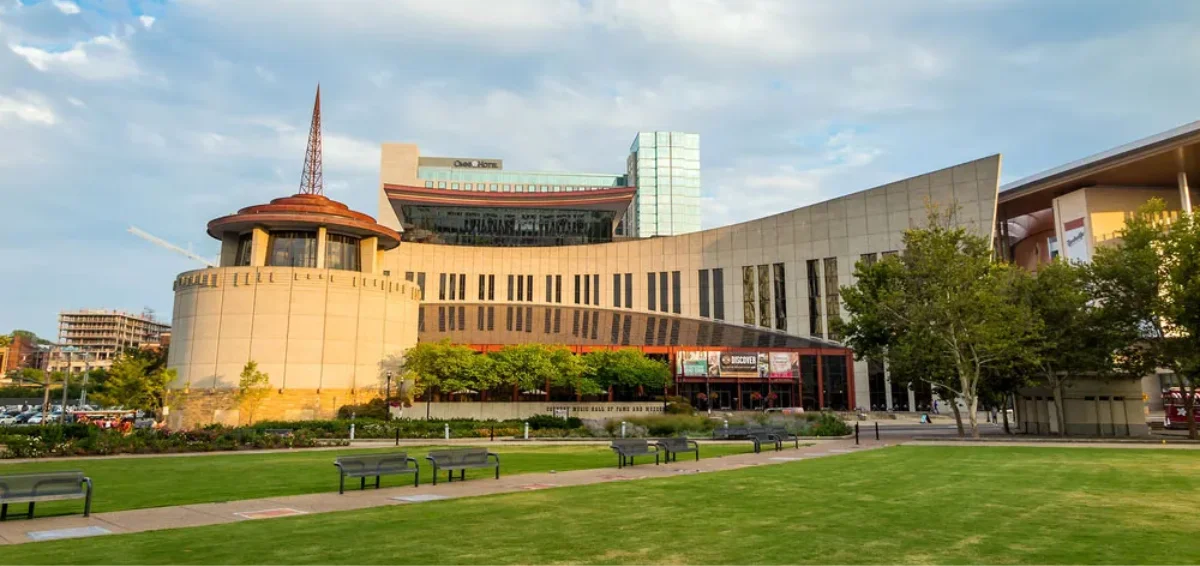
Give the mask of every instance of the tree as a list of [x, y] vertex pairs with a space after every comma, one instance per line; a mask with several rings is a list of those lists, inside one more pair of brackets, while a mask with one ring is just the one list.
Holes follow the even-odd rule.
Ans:
[[944, 211], [930, 205], [927, 226], [905, 231], [903, 253], [869, 265], [861, 261], [856, 268], [856, 283], [841, 290], [850, 318], [839, 326], [859, 358], [883, 354], [901, 379], [927, 381], [942, 399], [948, 399], [962, 430], [956, 399], [961, 399], [967, 407], [971, 436], [979, 436], [977, 416], [980, 386], [990, 371], [1031, 355], [1030, 345], [1037, 338], [1038, 326], [1027, 305], [1018, 300], [1026, 273], [1010, 265], [994, 262], [989, 240], [956, 225], [954, 210]]
[[1100, 377], [1109, 375], [1118, 335], [1113, 328], [1103, 324], [1099, 310], [1093, 306], [1087, 267], [1060, 259], [1039, 268], [1035, 275], [1029, 279], [1026, 298], [1041, 330], [1040, 337], [1036, 344], [1036, 355], [1031, 358], [1030, 368], [1014, 367], [1009, 370], [1013, 374], [1031, 374], [1051, 389], [1056, 411], [1059, 435], [1066, 436], [1065, 389], [1071, 381], [1085, 376]]
[[434, 389], [450, 392], [472, 389], [480, 391], [494, 387], [499, 381], [489, 361], [468, 347], [450, 344], [447, 339], [436, 343], [422, 342], [409, 349], [405, 355], [405, 367], [415, 375], [417, 389], [430, 395]]
[[489, 358], [494, 362], [494, 370], [500, 383], [517, 386], [522, 391], [538, 391], [560, 378], [559, 373], [560, 368], [556, 366], [554, 353], [544, 345], [536, 344], [508, 345], [497, 351], [489, 353]]
[[590, 352], [583, 356], [583, 360], [598, 387], [603, 390], [611, 387], [653, 389], [661, 389], [669, 383], [671, 378], [670, 368], [664, 363], [648, 358], [643, 351], [633, 348], [625, 348], [616, 350], [602, 350]]
[[99, 404], [103, 406], [142, 410], [161, 414], [161, 409], [166, 403], [169, 384], [176, 379], [176, 373], [174, 369], [159, 368], [151, 370], [152, 360], [141, 356], [122, 354], [114, 361], [102, 383], [98, 383], [91, 397]]
[[581, 358], [563, 346], [549, 347], [550, 362], [556, 374], [552, 381], [553, 385], [570, 388], [577, 396], [601, 394], [604, 390], [595, 380], [587, 365]]
[[259, 371], [256, 361], [250, 360], [245, 365], [240, 375], [238, 390], [235, 395], [240, 412], [245, 412], [248, 424], [253, 424], [256, 411], [270, 394], [270, 379], [269, 374]]
[[1179, 385], [1189, 430], [1189, 438], [1196, 439], [1195, 398], [1200, 379], [1200, 223], [1194, 215], [1185, 213], [1172, 223], [1167, 220], [1165, 203], [1159, 199], [1152, 199], [1127, 219], [1118, 243], [1097, 249], [1090, 268], [1103, 324], [1127, 338], [1118, 350], [1115, 359], [1119, 373], [1132, 378], [1140, 378], [1161, 368], [1173, 371]]

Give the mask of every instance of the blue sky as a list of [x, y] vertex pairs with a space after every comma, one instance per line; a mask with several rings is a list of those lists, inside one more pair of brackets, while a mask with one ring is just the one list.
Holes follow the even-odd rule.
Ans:
[[639, 130], [679, 130], [700, 132], [705, 227], [712, 227], [784, 210], [994, 153], [1003, 153], [1003, 180], [1011, 180], [1200, 118], [1200, 3], [1177, 1], [1109, 2], [977, 1], [833, 2], [678, 0], [432, 0], [426, 3], [385, 0], [188, 0], [170, 3], [105, 0], [0, 0], [0, 311], [0, 329], [27, 328], [52, 337], [58, 310], [80, 308], [156, 309], [162, 318], [170, 317], [173, 275], [197, 265], [125, 233], [131, 224], [211, 257], [217, 245], [203, 233], [207, 220], [297, 190], [313, 91], [322, 82], [327, 194], [375, 215], [379, 142], [416, 141], [425, 153], [501, 157], [509, 169], [621, 172], [632, 135]]

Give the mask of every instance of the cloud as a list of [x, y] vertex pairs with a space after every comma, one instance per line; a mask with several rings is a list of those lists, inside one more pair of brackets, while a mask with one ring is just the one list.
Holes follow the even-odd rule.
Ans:
[[0, 126], [13, 118], [29, 123], [45, 125], [53, 125], [58, 122], [58, 118], [53, 109], [42, 96], [31, 93], [25, 93], [19, 99], [0, 95]]
[[79, 14], [81, 10], [77, 4], [68, 0], [52, 0], [52, 5], [64, 14], [71, 15]]
[[86, 107], [86, 104], [81, 100], [77, 98], [68, 96], [67, 101], [74, 106], [81, 108]]
[[141, 15], [138, 19], [145, 29], [151, 29], [157, 19], [152, 16], [146, 15]]
[[13, 43], [9, 43], [10, 50], [21, 57], [31, 66], [41, 72], [55, 73], [64, 72], [89, 80], [106, 80], [126, 78], [140, 73], [125, 40], [114, 35], [101, 35], [75, 44], [69, 49], [62, 51], [54, 51], [31, 46]]
[[275, 74], [261, 66], [255, 66], [254, 69], [255, 73], [265, 82], [272, 83], [276, 82]]

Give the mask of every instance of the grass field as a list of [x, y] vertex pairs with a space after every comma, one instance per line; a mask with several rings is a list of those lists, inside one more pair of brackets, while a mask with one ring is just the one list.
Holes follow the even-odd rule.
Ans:
[[716, 473], [565, 488], [208, 527], [23, 545], [0, 551], [0, 563], [501, 563], [1183, 563], [1200, 558], [1200, 542], [1192, 516], [1200, 504], [1200, 452], [1183, 451], [990, 447], [898, 447], [862, 453]]
[[[338, 486], [338, 474], [332, 463], [338, 455], [407, 450], [421, 465], [421, 482], [431, 481], [430, 470], [424, 456], [432, 447], [396, 448], [282, 452], [255, 454], [218, 454], [41, 462], [25, 464], [0, 464], [0, 474], [41, 471], [82, 469], [95, 484], [93, 512], [98, 512], [335, 491]], [[488, 448], [500, 455], [503, 475], [555, 470], [559, 471], [616, 466], [616, 457], [607, 446], [499, 446]], [[68, 501], [37, 504], [37, 516], [81, 513], [82, 501]], [[753, 451], [748, 443], [702, 446], [702, 456], [709, 457]], [[411, 485], [411, 476], [383, 477], [384, 487]], [[493, 470], [474, 470], [467, 473], [468, 479], [493, 475]], [[358, 480], [347, 480], [347, 489], [358, 489]]]

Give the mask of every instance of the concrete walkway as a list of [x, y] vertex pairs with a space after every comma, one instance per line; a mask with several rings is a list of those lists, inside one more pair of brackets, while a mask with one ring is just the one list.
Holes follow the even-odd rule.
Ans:
[[[0, 544], [15, 544], [44, 540], [202, 526], [316, 513], [352, 510], [393, 505], [409, 505], [431, 500], [457, 498], [610, 482], [669, 477], [685, 474], [714, 472], [760, 465], [776, 464], [847, 453], [891, 445], [895, 442], [864, 441], [859, 447], [850, 440], [820, 441], [797, 449], [788, 447], [783, 450], [691, 460], [656, 466], [652, 463], [619, 469], [609, 468], [579, 470], [556, 473], [536, 473], [502, 476], [499, 480], [477, 477], [464, 482], [447, 483], [441, 478], [437, 487], [428, 482], [416, 488], [411, 486], [347, 491], [344, 495], [330, 492], [259, 499], [95, 513], [91, 517], [61, 516], [0, 522]], [[18, 516], [25, 507], [16, 503], [9, 511]], [[332, 474], [329, 482], [332, 488], [336, 479]]]

